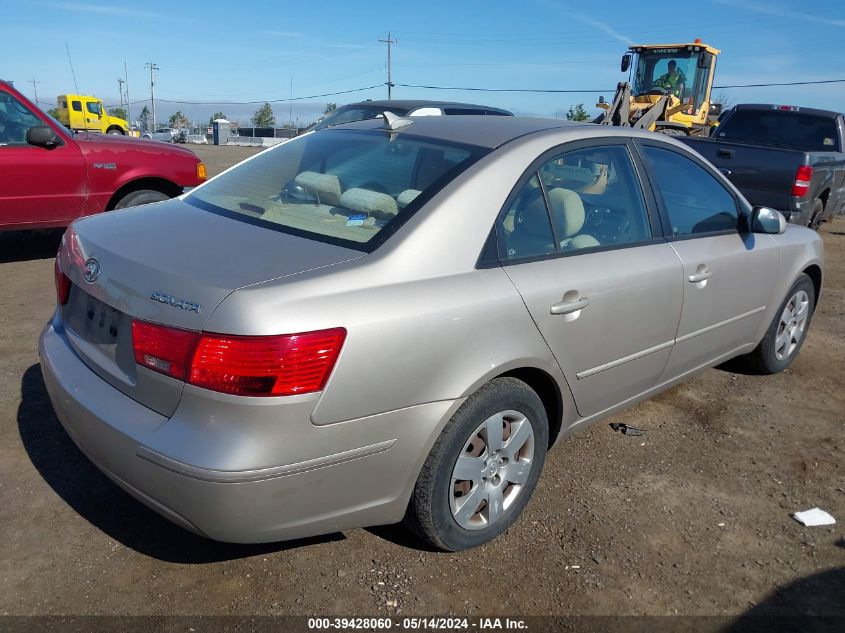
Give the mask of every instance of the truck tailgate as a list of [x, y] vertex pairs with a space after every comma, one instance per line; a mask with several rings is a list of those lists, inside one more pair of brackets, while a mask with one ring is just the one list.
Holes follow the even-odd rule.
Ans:
[[680, 137], [679, 139], [694, 149], [726, 175], [736, 187], [740, 189], [750, 203], [755, 206], [766, 206], [781, 210], [789, 210], [791, 191], [798, 167], [807, 163], [807, 154], [800, 150], [792, 150], [780, 147], [769, 147], [724, 141], [712, 138], [690, 137]]

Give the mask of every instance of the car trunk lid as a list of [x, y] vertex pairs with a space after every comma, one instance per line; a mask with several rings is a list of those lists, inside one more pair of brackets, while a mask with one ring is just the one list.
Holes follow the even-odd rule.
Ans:
[[163, 203], [106, 214], [74, 223], [64, 237], [58, 265], [73, 283], [68, 301], [61, 309], [62, 324], [68, 340], [81, 359], [99, 376], [134, 399], [164, 415], [171, 415], [178, 404], [184, 383], [136, 365], [132, 345], [132, 319], [136, 319], [199, 332], [217, 305], [231, 292], [250, 285], [348, 261], [363, 256], [361, 252], [298, 237], [208, 213], [177, 200]]

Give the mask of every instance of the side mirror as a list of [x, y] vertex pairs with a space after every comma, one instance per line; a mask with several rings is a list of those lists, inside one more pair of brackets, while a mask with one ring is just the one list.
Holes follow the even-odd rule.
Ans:
[[719, 103], [711, 103], [709, 109], [709, 115], [718, 117], [722, 113], [723, 109], [723, 104]]
[[59, 145], [59, 139], [54, 131], [50, 126], [43, 125], [35, 126], [28, 129], [26, 135], [26, 142], [31, 145], [48, 149], [52, 149]]
[[630, 67], [632, 59], [631, 52], [624, 54], [621, 61], [621, 72], [627, 72]]
[[751, 229], [753, 233], [770, 234], [784, 234], [787, 224], [785, 217], [780, 212], [767, 207], [762, 207], [758, 206], [753, 208], [751, 218]]

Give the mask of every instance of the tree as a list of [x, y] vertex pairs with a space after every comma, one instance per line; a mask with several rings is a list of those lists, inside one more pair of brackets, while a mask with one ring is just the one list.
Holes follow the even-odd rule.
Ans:
[[328, 114], [333, 111], [337, 109], [337, 105], [336, 103], [328, 102], [324, 110], [324, 114]]
[[254, 127], [275, 127], [275, 117], [272, 108], [268, 102], [266, 102], [256, 110], [251, 120]]
[[128, 115], [126, 111], [123, 107], [114, 107], [109, 110], [110, 115], [124, 120], [128, 120]]
[[212, 127], [213, 126], [213, 122], [218, 119], [227, 119], [226, 115], [222, 112], [217, 111], [219, 112], [216, 112], [212, 115], [211, 116], [209, 120], [208, 127]]
[[146, 130], [150, 130], [152, 123], [152, 115], [148, 107], [145, 105], [142, 110], [139, 116], [139, 121], [142, 127]]
[[723, 111], [730, 109], [735, 103], [735, 99], [728, 97], [724, 92], [721, 92], [711, 95], [711, 103], [716, 103], [721, 104]]
[[585, 121], [589, 121], [591, 118], [585, 109], [583, 103], [581, 103], [571, 106], [566, 114], [566, 119], [569, 121], [574, 121], [578, 122]]
[[189, 120], [185, 117], [181, 111], [178, 111], [169, 117], [169, 126], [172, 128], [187, 128], [190, 124]]
[[59, 113], [59, 109], [56, 107], [47, 110], [47, 114], [52, 117], [56, 119], [58, 119]]

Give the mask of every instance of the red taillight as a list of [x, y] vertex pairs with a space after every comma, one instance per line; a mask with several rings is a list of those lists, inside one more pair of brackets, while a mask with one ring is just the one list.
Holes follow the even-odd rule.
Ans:
[[339, 328], [299, 334], [266, 336], [240, 336], [217, 334], [203, 334], [134, 320], [132, 325], [135, 360], [139, 364], [150, 369], [210, 390], [237, 395], [266, 396], [284, 396], [318, 391], [323, 388], [335, 364], [346, 335], [345, 329]]
[[334, 366], [347, 333], [342, 327], [328, 330], [291, 335], [271, 336], [231, 336], [215, 334], [203, 334], [194, 356], [188, 382], [211, 390], [240, 395], [277, 396], [307, 393], [321, 390]]
[[54, 274], [58, 305], [64, 305], [68, 302], [71, 285], [70, 279], [62, 272], [57, 256], [54, 267]]
[[192, 355], [200, 338], [199, 333], [140, 321], [132, 320], [132, 336], [135, 360], [138, 364], [158, 372], [185, 381]]
[[793, 186], [791, 192], [791, 196], [804, 197], [809, 191], [810, 186], [813, 174], [813, 167], [804, 165], [798, 168]]

